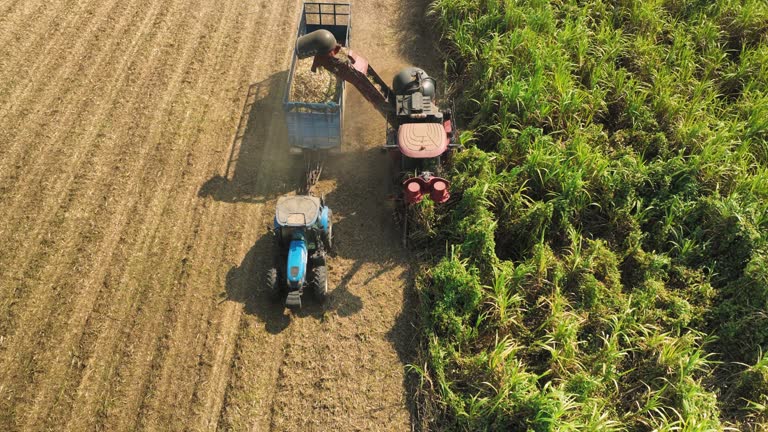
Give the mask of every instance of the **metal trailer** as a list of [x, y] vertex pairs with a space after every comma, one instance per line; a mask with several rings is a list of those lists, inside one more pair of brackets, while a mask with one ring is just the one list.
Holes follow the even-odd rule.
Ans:
[[[286, 91], [284, 98], [284, 108], [288, 133], [289, 146], [291, 153], [301, 153], [305, 150], [330, 150], [339, 151], [341, 146], [345, 95], [345, 82], [339, 79], [337, 100], [327, 103], [311, 103], [289, 100], [298, 58], [295, 49], [288, 76]], [[304, 3], [300, 20], [298, 26], [297, 39], [306, 34], [321, 29], [329, 30], [343, 46], [349, 48], [351, 36], [351, 7], [349, 3], [309, 3]]]

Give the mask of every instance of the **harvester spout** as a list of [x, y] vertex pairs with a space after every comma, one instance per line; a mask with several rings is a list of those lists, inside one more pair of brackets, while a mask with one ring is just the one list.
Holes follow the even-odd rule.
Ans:
[[296, 53], [299, 59], [304, 59], [318, 55], [324, 55], [328, 54], [335, 49], [338, 44], [334, 36], [329, 30], [321, 29], [305, 35], [298, 38], [296, 44]]
[[298, 38], [296, 45], [296, 54], [301, 59], [314, 56], [312, 70], [319, 66], [324, 68], [345, 81], [353, 85], [392, 125], [396, 126], [394, 118], [395, 109], [394, 104], [395, 97], [393, 92], [364, 57], [350, 50], [342, 50], [342, 46], [338, 43], [332, 33], [327, 30], [317, 30]]

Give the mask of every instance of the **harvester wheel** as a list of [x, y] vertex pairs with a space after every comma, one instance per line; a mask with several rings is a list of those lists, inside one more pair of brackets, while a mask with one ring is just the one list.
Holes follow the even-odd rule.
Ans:
[[267, 271], [266, 278], [266, 286], [269, 295], [272, 301], [278, 301], [281, 293], [280, 287], [279, 283], [278, 272], [276, 268], [271, 268]]
[[312, 283], [315, 295], [319, 301], [324, 301], [327, 297], [328, 293], [327, 270], [327, 266], [320, 266], [314, 267], [313, 274]]

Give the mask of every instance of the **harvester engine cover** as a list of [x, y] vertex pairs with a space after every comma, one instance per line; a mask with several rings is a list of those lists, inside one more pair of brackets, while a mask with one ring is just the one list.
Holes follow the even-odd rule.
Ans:
[[414, 67], [408, 67], [399, 72], [393, 80], [393, 89], [396, 96], [395, 105], [395, 112], [398, 117], [405, 117], [400, 123], [422, 119], [431, 122], [441, 122], [442, 118], [442, 113], [434, 102], [436, 97], [435, 84], [435, 80], [427, 75], [422, 69]]
[[410, 158], [433, 158], [441, 155], [448, 149], [449, 139], [442, 123], [405, 123], [400, 126], [397, 132], [397, 142], [400, 150], [403, 155]]

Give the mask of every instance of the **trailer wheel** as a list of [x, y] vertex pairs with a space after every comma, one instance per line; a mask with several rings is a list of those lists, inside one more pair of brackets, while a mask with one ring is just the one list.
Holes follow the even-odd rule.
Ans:
[[327, 298], [328, 292], [327, 270], [327, 266], [321, 265], [323, 266], [318, 266], [313, 269], [312, 282], [314, 293], [319, 301], [323, 301]]
[[266, 274], [266, 285], [267, 291], [269, 296], [272, 301], [277, 302], [279, 299], [281, 292], [278, 275], [278, 272], [276, 268], [270, 268]]

